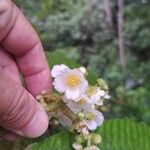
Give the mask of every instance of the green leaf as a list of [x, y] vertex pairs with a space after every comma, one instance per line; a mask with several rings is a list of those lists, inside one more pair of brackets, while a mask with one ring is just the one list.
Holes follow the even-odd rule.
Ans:
[[103, 150], [150, 150], [150, 141], [149, 143], [150, 135], [150, 129], [148, 125], [144, 123], [136, 123], [136, 122], [129, 119], [116, 119], [114, 120], [109, 120], [104, 123], [102, 127], [98, 128], [96, 132], [100, 134], [102, 137], [102, 143], [98, 146]]
[[71, 150], [72, 148], [72, 143], [73, 141], [72, 134], [66, 131], [64, 131], [47, 138], [41, 142], [40, 142], [37, 144], [33, 145], [32, 150]]
[[[46, 55], [48, 63], [51, 69], [54, 65], [59, 64], [64, 64], [70, 67], [70, 68], [74, 68], [82, 66], [80, 65], [74, 61], [68, 58], [63, 54], [58, 52], [46, 52]], [[96, 82], [97, 76], [89, 71], [88, 73], [89, 73], [87, 77], [87, 79], [89, 82], [89, 83], [94, 85]]]
[[[150, 141], [149, 143], [150, 135], [150, 130], [149, 126], [144, 123], [138, 123], [129, 119], [114, 119], [116, 120], [111, 120], [105, 121], [105, 123], [95, 131], [102, 136], [102, 142], [103, 143], [99, 144], [99, 148], [103, 150], [150, 150]], [[73, 135], [70, 133], [66, 131], [63, 131], [48, 138], [36, 144], [32, 147], [32, 150], [72, 150]]]

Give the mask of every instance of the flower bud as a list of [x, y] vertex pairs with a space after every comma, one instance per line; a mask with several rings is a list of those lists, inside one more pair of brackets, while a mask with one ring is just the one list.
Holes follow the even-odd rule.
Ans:
[[80, 120], [84, 120], [85, 116], [86, 115], [82, 112], [79, 112], [78, 115], [78, 117]]
[[98, 134], [92, 134], [92, 138], [91, 139], [93, 144], [97, 144], [101, 143], [101, 136]]
[[36, 98], [38, 101], [42, 99], [44, 97], [41, 95], [37, 95]]
[[101, 106], [100, 109], [102, 112], [108, 112], [109, 111], [109, 107], [103, 106]]
[[82, 67], [79, 68], [79, 71], [84, 75], [88, 74], [87, 73], [87, 72], [86, 68], [82, 66]]
[[76, 135], [75, 137], [75, 141], [79, 144], [83, 143], [85, 141], [82, 135]]
[[103, 90], [108, 91], [109, 90], [108, 86], [105, 81], [101, 78], [100, 78], [98, 79], [97, 80], [98, 86]]
[[53, 123], [56, 127], [57, 126], [59, 125], [59, 121], [55, 119], [54, 118]]
[[93, 118], [93, 114], [91, 112], [87, 112], [86, 115], [85, 119], [86, 118], [88, 120], [92, 120]]
[[89, 135], [89, 131], [87, 127], [85, 127], [81, 129], [81, 133], [84, 135]]

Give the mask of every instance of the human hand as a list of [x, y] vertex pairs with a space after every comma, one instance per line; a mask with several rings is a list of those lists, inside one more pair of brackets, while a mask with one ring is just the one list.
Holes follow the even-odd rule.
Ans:
[[[44, 133], [48, 126], [48, 120], [47, 116], [45, 112], [38, 102], [33, 97], [40, 93], [41, 90], [46, 90], [50, 89], [50, 84], [51, 82], [49, 69], [46, 60], [41, 43], [36, 33], [29, 23], [20, 11], [11, 0], [0, 0], [0, 125], [11, 132], [9, 135], [15, 134], [28, 137], [38, 137]], [[22, 86], [19, 75], [19, 70], [25, 78], [26, 89]]]

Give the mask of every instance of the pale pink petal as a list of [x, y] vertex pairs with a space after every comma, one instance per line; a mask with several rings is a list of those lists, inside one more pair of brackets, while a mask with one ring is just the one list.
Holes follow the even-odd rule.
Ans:
[[101, 90], [98, 90], [98, 94], [102, 97], [105, 96], [106, 92], [105, 94], [105, 91]]
[[58, 115], [58, 119], [60, 123], [64, 126], [71, 126], [72, 122], [70, 118], [63, 114], [63, 113], [60, 112], [56, 115]]
[[80, 107], [79, 106], [77, 103], [71, 102], [66, 105], [71, 109], [69, 110], [73, 111], [75, 113], [77, 113], [81, 111], [83, 109]]
[[101, 97], [97, 94], [95, 94], [90, 97], [93, 102], [95, 102], [99, 100], [100, 98]]
[[104, 96], [105, 99], [110, 99], [111, 97], [111, 96], [107, 94], [107, 95]]
[[85, 123], [84, 124], [89, 128], [87, 129], [94, 130], [97, 128], [97, 123], [93, 120], [87, 120], [83, 122]]
[[95, 109], [96, 113], [95, 116], [95, 120], [97, 124], [97, 126], [99, 126], [103, 124], [104, 120], [103, 114], [100, 112], [96, 110]]
[[79, 97], [81, 93], [80, 94], [80, 89], [79, 88], [71, 89], [67, 88], [65, 92], [65, 94], [66, 98], [72, 100], [76, 100], [78, 97], [79, 99]]
[[55, 78], [56, 77], [59, 75], [62, 75], [60, 74], [64, 72], [68, 69], [69, 69], [66, 65], [62, 64], [60, 65], [56, 65], [52, 68], [51, 72], [51, 76]]
[[53, 83], [54, 87], [57, 91], [62, 93], [65, 92], [66, 88], [66, 86], [63, 80], [63, 77], [61, 76], [57, 76], [54, 81]]

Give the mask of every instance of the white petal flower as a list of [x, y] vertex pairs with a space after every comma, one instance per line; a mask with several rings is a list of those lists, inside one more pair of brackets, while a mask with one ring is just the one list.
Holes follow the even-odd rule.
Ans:
[[53, 66], [53, 67], [51, 71], [51, 76], [55, 78], [56, 77], [60, 75], [62, 74], [60, 73], [67, 72], [65, 71], [69, 69], [66, 65], [62, 64], [59, 65], [57, 65]]
[[82, 121], [82, 123], [86, 125], [90, 130], [95, 130], [98, 126], [102, 125], [103, 121], [104, 121], [104, 117], [103, 117], [102, 113], [96, 110], [92, 109], [92, 111], [91, 109], [89, 113], [93, 113], [90, 115], [92, 115], [91, 119], [87, 119]]
[[72, 69], [74, 70], [68, 69], [66, 71], [61, 73], [61, 75], [55, 77], [53, 84], [55, 89], [59, 92], [62, 93], [64, 93], [66, 98], [71, 100], [75, 100], [81, 95], [85, 92], [88, 86], [88, 83], [83, 74], [77, 69]]
[[70, 100], [65, 98], [65, 96], [63, 99], [66, 104], [70, 109], [72, 111], [75, 113], [77, 113], [84, 110], [88, 110], [92, 108], [92, 105], [91, 100], [87, 97], [88, 96], [84, 94], [82, 95], [77, 99], [76, 99], [73, 101]]
[[101, 100], [102, 96], [103, 98], [105, 94], [105, 91], [101, 90], [98, 88], [96, 89], [96, 93], [92, 95], [91, 95], [90, 99], [97, 105], [99, 105], [97, 106], [103, 105], [103, 100]]
[[106, 92], [102, 90], [98, 87], [94, 86], [89, 86], [87, 90], [87, 94], [93, 103], [94, 104], [99, 106], [103, 105], [103, 98], [107, 98], [105, 99], [109, 98]]

